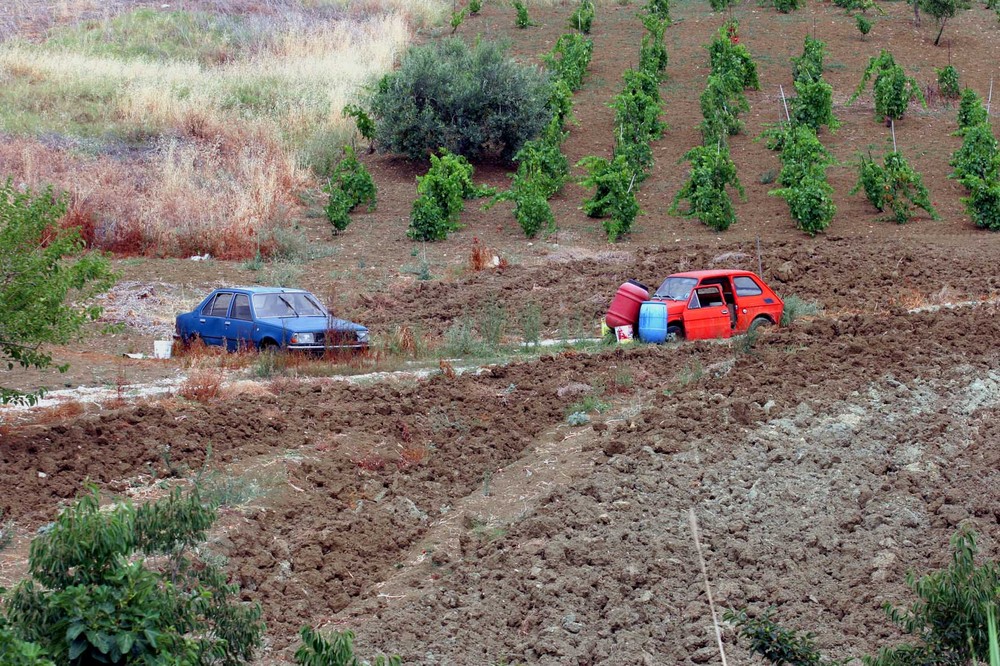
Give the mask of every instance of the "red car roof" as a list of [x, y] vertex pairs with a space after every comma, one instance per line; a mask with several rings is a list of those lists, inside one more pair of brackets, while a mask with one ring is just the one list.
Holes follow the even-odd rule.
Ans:
[[703, 270], [689, 271], [671, 274], [669, 277], [685, 277], [701, 279], [703, 278], [742, 275], [748, 275], [755, 276], [757, 275], [749, 271], [733, 269], [716, 269], [712, 270]]

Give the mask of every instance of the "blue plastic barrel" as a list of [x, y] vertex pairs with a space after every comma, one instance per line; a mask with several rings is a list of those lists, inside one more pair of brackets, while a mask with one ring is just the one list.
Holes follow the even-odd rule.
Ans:
[[667, 310], [666, 303], [659, 301], [648, 301], [641, 304], [639, 315], [639, 338], [644, 343], [653, 343], [660, 344], [665, 342], [667, 330]]

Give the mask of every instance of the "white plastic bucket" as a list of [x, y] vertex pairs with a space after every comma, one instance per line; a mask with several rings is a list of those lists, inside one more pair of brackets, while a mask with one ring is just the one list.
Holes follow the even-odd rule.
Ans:
[[170, 359], [173, 345], [173, 340], [154, 340], [154, 349], [153, 356], [157, 359]]

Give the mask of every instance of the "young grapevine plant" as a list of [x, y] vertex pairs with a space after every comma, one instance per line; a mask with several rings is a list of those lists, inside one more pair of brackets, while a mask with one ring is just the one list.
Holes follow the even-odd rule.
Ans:
[[901, 66], [896, 63], [890, 52], [882, 50], [879, 56], [871, 58], [857, 89], [849, 100], [849, 104], [854, 102], [864, 91], [868, 83], [874, 77], [873, 89], [876, 117], [880, 120], [898, 120], [903, 117], [912, 99], [917, 98], [925, 108], [926, 100], [917, 81], [911, 77], [907, 77]]
[[891, 151], [884, 157], [883, 165], [879, 165], [871, 156], [861, 155], [858, 167], [859, 177], [857, 183], [850, 193], [854, 194], [863, 189], [869, 201], [880, 211], [891, 210], [894, 221], [899, 224], [906, 223], [911, 219], [914, 207], [924, 209], [935, 221], [939, 216], [931, 203], [928, 190], [924, 185], [920, 174], [915, 172], [899, 151]]
[[[738, 178], [736, 168], [730, 157], [728, 145], [720, 141], [716, 146], [697, 146], [686, 153], [684, 159], [690, 162], [689, 179], [675, 197], [671, 210], [672, 214], [680, 214], [686, 217], [696, 217], [703, 223], [717, 231], [725, 231], [736, 221], [734, 209], [726, 188], [730, 186], [736, 189], [742, 198], [746, 196]], [[689, 204], [687, 210], [680, 210], [679, 204], [683, 200], [687, 200]]]

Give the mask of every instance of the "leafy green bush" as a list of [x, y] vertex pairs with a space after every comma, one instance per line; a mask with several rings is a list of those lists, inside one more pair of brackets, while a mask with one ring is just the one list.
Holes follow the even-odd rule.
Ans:
[[[234, 666], [248, 662], [262, 642], [263, 625], [259, 607], [239, 603], [237, 587], [226, 584], [226, 575], [211, 562], [191, 553], [215, 520], [215, 511], [203, 505], [196, 491], [184, 497], [176, 490], [166, 498], [136, 508], [127, 502], [102, 511], [96, 489], [62, 512], [51, 530], [35, 538], [29, 558], [30, 577], [19, 584], [6, 601], [7, 619], [19, 640], [38, 644], [53, 661], [63, 664], [173, 664], [179, 666], [221, 665]], [[154, 556], [159, 561], [154, 569], [146, 563]]]
[[577, 91], [582, 85], [582, 81], [591, 60], [593, 51], [593, 41], [577, 33], [568, 33], [559, 37], [551, 51], [543, 56], [543, 60], [555, 78], [564, 81], [569, 87], [571, 91]]
[[931, 203], [928, 190], [923, 184], [921, 175], [912, 169], [900, 152], [892, 151], [884, 157], [883, 166], [878, 165], [871, 157], [860, 156], [858, 168], [860, 178], [849, 194], [854, 194], [863, 188], [869, 201], [881, 212], [890, 207], [895, 223], [902, 224], [911, 219], [913, 206], [923, 209], [934, 219], [940, 219]]
[[609, 240], [616, 241], [620, 236], [630, 232], [635, 219], [641, 213], [635, 194], [637, 187], [637, 177], [630, 167], [625, 157], [617, 154], [612, 160], [591, 156], [586, 157], [577, 164], [587, 170], [587, 176], [580, 182], [583, 187], [595, 189], [595, 194], [584, 201], [583, 210], [590, 217], [611, 217], [602, 223]]
[[703, 136], [703, 144], [709, 145], [726, 140], [728, 136], [738, 134], [743, 128], [743, 123], [738, 114], [749, 111], [749, 104], [735, 76], [719, 73], [709, 75], [705, 88], [700, 97], [700, 103], [703, 119], [699, 126]]
[[659, 81], [664, 81], [669, 59], [664, 41], [665, 31], [670, 22], [653, 14], [642, 18], [647, 31], [643, 36], [640, 49], [639, 70], [655, 75]]
[[336, 233], [345, 230], [350, 222], [349, 213], [363, 203], [367, 204], [369, 211], [374, 210], [377, 200], [377, 191], [373, 180], [367, 169], [357, 158], [354, 150], [349, 146], [344, 146], [345, 157], [337, 165], [323, 191], [329, 195], [326, 214]]
[[970, 0], [919, 0], [919, 5], [921, 9], [934, 18], [940, 27], [933, 45], [938, 46], [948, 19], [956, 16], [959, 11], [969, 9], [971, 5]]
[[408, 236], [414, 240], [425, 241], [444, 240], [449, 232], [459, 229], [458, 219], [464, 208], [464, 200], [481, 197], [491, 193], [490, 188], [479, 188], [472, 182], [473, 167], [464, 157], [450, 153], [445, 149], [441, 149], [441, 156], [431, 155], [431, 167], [425, 175], [417, 178], [418, 183], [417, 188], [418, 197], [413, 204], [408, 232]]
[[769, 194], [784, 198], [789, 206], [790, 212], [798, 227], [811, 236], [827, 228], [835, 213], [836, 209], [832, 199], [833, 191], [827, 180], [826, 169], [832, 162], [829, 152], [823, 147], [813, 129], [805, 125], [792, 125], [787, 128], [782, 144], [781, 160], [782, 167], [777, 180], [783, 187], [769, 192]]
[[944, 97], [950, 99], [959, 99], [961, 92], [958, 71], [953, 65], [948, 65], [942, 69], [935, 68], [939, 92]]
[[793, 80], [813, 81], [822, 79], [826, 47], [824, 42], [806, 34], [804, 41], [802, 56], [791, 57]]
[[759, 90], [760, 86], [756, 64], [746, 46], [740, 43], [738, 34], [739, 22], [733, 19], [721, 27], [708, 47], [712, 73], [734, 74], [741, 88]]
[[469, 0], [468, 10], [470, 15], [474, 15], [479, 13], [482, 8], [482, 0]]
[[546, 75], [536, 67], [518, 64], [508, 57], [505, 46], [484, 40], [470, 46], [460, 39], [452, 38], [410, 48], [405, 55], [399, 69], [382, 77], [369, 93], [368, 106], [376, 124], [376, 141], [379, 148], [415, 159], [423, 159], [442, 146], [454, 153], [473, 159], [486, 156], [508, 159], [518, 151], [524, 142], [536, 136], [549, 122], [551, 115], [547, 105], [551, 90]]
[[952, 557], [948, 568], [918, 578], [912, 571], [907, 574], [906, 583], [919, 600], [904, 609], [886, 604], [885, 610], [890, 621], [905, 633], [915, 638], [917, 643], [881, 649], [876, 656], [865, 660], [869, 666], [915, 666], [919, 664], [965, 664], [972, 660], [982, 662], [988, 659], [988, 635], [986, 617], [986, 606], [1000, 602], [1000, 567], [991, 560], [977, 566], [975, 561], [978, 550], [975, 533], [963, 527], [951, 539]]
[[871, 58], [857, 89], [847, 103], [852, 104], [861, 94], [874, 75], [873, 91], [874, 95], [876, 117], [880, 120], [891, 119], [898, 120], [903, 117], [911, 100], [916, 98], [926, 107], [926, 101], [919, 85], [915, 79], [906, 76], [904, 70], [895, 61], [890, 52], [883, 49], [879, 56]]
[[862, 14], [857, 14], [855, 17], [857, 30], [864, 36], [867, 36], [870, 32], [873, 26], [873, 22]]
[[[20, 640], [6, 624], [2, 616], [0, 616], [0, 664], [7, 666], [55, 666], [53, 662], [46, 657], [44, 652], [40, 646], [36, 644]], [[4, 591], [0, 587], [0, 592]]]
[[776, 624], [771, 618], [773, 609], [768, 609], [759, 617], [749, 617], [745, 610], [736, 611], [728, 610], [723, 613], [723, 619], [734, 624], [737, 629], [737, 636], [748, 641], [751, 650], [773, 664], [793, 666], [833, 666], [833, 662], [824, 660], [814, 644], [814, 634], [788, 630]]
[[670, 0], [648, 0], [644, 8], [649, 16], [662, 21], [665, 21], [669, 24], [671, 20], [670, 15]]
[[799, 9], [804, 5], [804, 0], [773, 0], [775, 8], [782, 13], [788, 13]]
[[361, 106], [354, 104], [348, 104], [342, 109], [342, 117], [352, 117], [355, 119], [357, 130], [362, 137], [370, 142], [375, 140], [376, 132], [376, 125], [367, 112]]
[[512, 0], [512, 5], [516, 13], [515, 25], [520, 29], [524, 29], [534, 25], [536, 25], [530, 18], [527, 7], [522, 0]]
[[[352, 631], [334, 632], [327, 637], [308, 627], [304, 627], [299, 631], [302, 642], [294, 655], [296, 663], [302, 666], [359, 666], [360, 663], [354, 653], [354, 635]], [[380, 655], [374, 659], [373, 666], [401, 666], [402, 660], [397, 656], [387, 657]]]
[[513, 213], [515, 218], [528, 238], [534, 238], [543, 228], [552, 233], [556, 227], [555, 220], [540, 178], [535, 178], [531, 172], [523, 174], [519, 171], [513, 179], [511, 188], [494, 196], [492, 200], [483, 206], [486, 210], [499, 201], [511, 201], [515, 203]]
[[965, 181], [972, 178], [994, 183], [1000, 175], [1000, 154], [998, 154], [998, 145], [991, 128], [987, 121], [976, 125], [965, 128], [962, 134], [963, 142], [950, 159], [949, 163], [954, 169], [951, 177], [970, 187]]
[[[718, 231], [725, 231], [736, 221], [732, 203], [726, 190], [727, 185], [735, 188], [741, 197], [745, 197], [745, 193], [738, 179], [735, 165], [731, 160], [727, 143], [721, 143], [716, 146], [698, 146], [687, 152], [684, 157], [691, 164], [688, 180], [675, 197], [671, 210], [675, 214], [680, 214], [686, 217], [697, 217], [701, 222]], [[679, 202], [684, 199], [688, 200], [689, 206], [686, 211], [680, 211]]]
[[578, 5], [571, 15], [569, 22], [570, 27], [576, 29], [585, 34], [589, 34], [591, 30], [593, 20], [595, 17], [595, 6], [592, 0], [580, 0]]
[[825, 43], [807, 35], [804, 42], [803, 55], [792, 58], [794, 85], [797, 95], [790, 100], [792, 122], [806, 125], [817, 131], [823, 124], [834, 130], [839, 124], [832, 111], [832, 87], [823, 80], [823, 62], [825, 54]]
[[1000, 231], [1000, 185], [995, 181], [986, 181], [976, 178], [971, 178], [963, 182], [969, 190], [969, 196], [962, 199], [970, 216], [977, 227], [994, 231]]
[[980, 97], [975, 91], [969, 88], [961, 90], [958, 115], [957, 120], [960, 134], [967, 128], [986, 123], [988, 119], [988, 115]]
[[567, 157], [560, 151], [560, 143], [566, 133], [562, 133], [551, 139], [534, 140], [526, 143], [514, 158], [518, 165], [516, 177], [536, 183], [538, 188], [546, 199], [560, 192], [569, 174], [569, 167]]
[[659, 80], [655, 75], [642, 70], [627, 69], [624, 74], [625, 83], [622, 92], [614, 97], [611, 106], [615, 111], [615, 143], [614, 156], [624, 156], [627, 163], [640, 182], [645, 179], [648, 170], [652, 167], [653, 159], [649, 141], [661, 138], [667, 126], [659, 119], [662, 112], [662, 103], [659, 91]]

